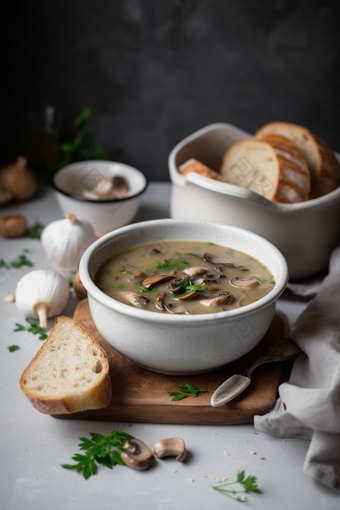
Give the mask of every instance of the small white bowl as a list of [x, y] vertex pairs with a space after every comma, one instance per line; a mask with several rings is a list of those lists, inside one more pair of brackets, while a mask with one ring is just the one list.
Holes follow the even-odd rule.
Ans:
[[[122, 163], [105, 161], [84, 161], [65, 166], [54, 175], [53, 184], [60, 209], [64, 212], [73, 212], [78, 218], [88, 220], [93, 226], [98, 236], [102, 235], [130, 223], [139, 210], [141, 198], [147, 187], [148, 183], [147, 179], [142, 172], [128, 165]], [[125, 178], [129, 186], [130, 191], [127, 196], [121, 199], [112, 199], [96, 201], [81, 196], [81, 190], [85, 187], [92, 186], [102, 178], [111, 178], [115, 176], [121, 176]]]
[[[156, 372], [175, 375], [186, 375], [202, 373], [214, 370], [242, 356], [254, 348], [263, 337], [269, 326], [273, 317], [277, 300], [286, 287], [288, 277], [287, 264], [282, 254], [272, 244], [255, 234], [226, 224], [198, 221], [166, 219], [145, 222], [128, 226], [110, 233], [93, 243], [85, 252], [80, 262], [80, 277], [87, 291], [92, 317], [98, 330], [105, 340], [119, 352], [143, 368]], [[175, 239], [214, 242], [248, 253], [263, 263], [275, 278], [276, 284], [273, 290], [263, 298], [243, 308], [210, 314], [186, 315], [174, 315], [143, 310], [122, 303], [108, 296], [92, 282], [96, 272], [103, 262], [119, 251], [142, 243], [151, 242], [163, 253], [171, 249], [167, 242]]]

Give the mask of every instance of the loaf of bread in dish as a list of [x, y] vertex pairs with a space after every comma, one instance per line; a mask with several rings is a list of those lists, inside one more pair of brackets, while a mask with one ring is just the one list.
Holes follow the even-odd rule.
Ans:
[[109, 372], [109, 363], [105, 351], [84, 328], [68, 317], [59, 316], [55, 320], [55, 324], [48, 338], [23, 373], [20, 380], [20, 387], [33, 406], [39, 411], [46, 414], [63, 414], [105, 407], [110, 403], [112, 393]]
[[191, 172], [197, 173], [201, 175], [215, 180], [224, 181], [222, 176], [199, 161], [195, 159], [190, 159], [182, 164], [179, 168], [179, 172], [184, 176]]
[[225, 154], [221, 168], [221, 174], [226, 182], [249, 189], [272, 201], [283, 203], [296, 203], [305, 201], [309, 199], [311, 186], [311, 179], [309, 170], [305, 160], [291, 141], [281, 136], [270, 136], [266, 140], [248, 139], [237, 142], [230, 147]]
[[336, 189], [340, 184], [340, 171], [339, 164], [333, 152], [322, 139], [304, 127], [293, 124], [282, 122], [273, 122], [264, 126], [256, 132], [256, 138], [262, 138], [269, 134], [274, 134], [281, 135], [293, 141], [301, 154], [307, 161], [311, 173], [312, 181], [311, 198], [316, 198], [324, 195]]

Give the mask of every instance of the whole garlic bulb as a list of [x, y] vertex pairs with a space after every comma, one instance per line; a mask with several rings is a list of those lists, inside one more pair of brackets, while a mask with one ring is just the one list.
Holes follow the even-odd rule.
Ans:
[[17, 284], [15, 300], [18, 309], [27, 317], [39, 317], [41, 327], [45, 328], [47, 324], [47, 318], [60, 314], [67, 304], [69, 297], [70, 291], [68, 282], [64, 276], [53, 270], [47, 269], [32, 271], [24, 276]]
[[81, 257], [86, 249], [97, 239], [93, 228], [91, 224], [85, 220], [79, 221], [73, 213], [66, 212], [64, 215], [66, 219], [59, 220], [52, 222], [46, 226], [42, 233], [41, 241], [46, 253], [47, 258], [55, 263], [60, 267], [72, 271], [76, 271]]

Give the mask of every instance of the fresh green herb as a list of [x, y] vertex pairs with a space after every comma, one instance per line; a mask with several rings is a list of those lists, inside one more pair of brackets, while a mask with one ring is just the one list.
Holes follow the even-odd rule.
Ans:
[[25, 330], [35, 335], [40, 335], [39, 338], [41, 340], [45, 340], [48, 336], [38, 325], [35, 321], [35, 319], [31, 319], [27, 318], [26, 321], [29, 323], [30, 327], [26, 327], [20, 324], [16, 323], [17, 328], [12, 331], [16, 332], [19, 331], [23, 331]]
[[32, 251], [28, 249], [24, 249], [24, 251], [23, 249], [24, 253], [29, 253]]
[[0, 261], [0, 267], [4, 267], [9, 268], [9, 266], [2, 258]]
[[59, 145], [59, 152], [60, 156], [59, 169], [71, 163], [86, 160], [108, 160], [116, 158], [124, 152], [121, 148], [117, 148], [111, 155], [102, 149], [92, 127], [89, 126], [88, 121], [90, 120], [91, 112], [88, 107], [83, 107], [79, 114], [75, 119], [73, 124], [76, 131], [75, 139], [69, 143], [63, 143]]
[[137, 285], [137, 286], [142, 292], [152, 294], [156, 294], [159, 292], [156, 289], [150, 290], [145, 287], [141, 285]]
[[[262, 491], [258, 488], [257, 482], [257, 478], [253, 476], [249, 476], [245, 479], [245, 473], [246, 472], [242, 471], [238, 473], [236, 481], [234, 482], [213, 486], [211, 485], [212, 488], [217, 491], [236, 501], [243, 503], [248, 501], [248, 498], [246, 496], [242, 497], [239, 496], [235, 497], [233, 495], [252, 492], [254, 493], [261, 494]], [[224, 489], [224, 487], [232, 485], [237, 483], [243, 486], [243, 490], [238, 491], [234, 490], [230, 490]]]
[[18, 260], [13, 261], [10, 263], [11, 267], [17, 268], [21, 268], [23, 266], [27, 266], [32, 267], [33, 265], [33, 263], [28, 259], [27, 259], [26, 255], [21, 255], [16, 259]]
[[229, 254], [234, 254], [234, 250], [230, 249], [227, 251], [225, 252]]
[[195, 254], [191, 253], [187, 253], [186, 255], [191, 256], [197, 258], [199, 258], [200, 260], [201, 257]]
[[193, 249], [197, 251], [201, 248], [199, 247], [195, 247], [194, 245]]
[[216, 246], [216, 244], [212, 242], [208, 242], [207, 244], [214, 246]]
[[174, 253], [178, 255], [179, 256], [183, 255], [182, 254], [176, 251]]
[[151, 269], [146, 269], [143, 271], [148, 272], [149, 272], [153, 270], [153, 268], [149, 268]]
[[120, 284], [118, 284], [113, 287], [115, 289], [124, 288], [124, 285]]
[[73, 286], [73, 278], [71, 277], [67, 277], [68, 283], [70, 288], [74, 287]]
[[179, 257], [178, 261], [168, 261], [163, 263], [159, 262], [157, 262], [156, 268], [158, 269], [165, 270], [169, 270], [173, 268], [177, 268], [180, 270], [181, 270], [183, 266], [190, 265], [183, 257]]
[[143, 255], [140, 255], [140, 258], [145, 257], [145, 254], [141, 254]]
[[16, 345], [12, 345], [7, 347], [10, 352], [13, 352], [19, 349], [20, 349], [20, 347]]
[[123, 270], [119, 270], [120, 273], [130, 275], [133, 273], [125, 269], [121, 269]]
[[192, 385], [187, 383], [185, 386], [175, 386], [181, 391], [179, 392], [166, 392], [170, 395], [168, 396], [173, 396], [172, 401], [178, 401], [186, 398], [191, 396], [196, 397], [197, 397], [206, 393], [210, 391], [207, 389], [198, 389], [193, 386]]
[[194, 291], [203, 291], [207, 289], [204, 286], [200, 285], [189, 285], [189, 281], [188, 278], [184, 278], [180, 283], [182, 287], [191, 292]]
[[39, 222], [36, 222], [28, 231], [26, 236], [32, 239], [36, 239], [40, 240], [42, 232], [45, 227], [44, 225]]
[[270, 280], [263, 277], [258, 277], [259, 280], [263, 282]]
[[131, 439], [135, 439], [130, 435], [114, 429], [111, 433], [106, 436], [95, 433], [90, 433], [91, 439], [84, 437], [80, 437], [81, 442], [78, 446], [82, 450], [87, 452], [84, 454], [76, 454], [71, 458], [77, 462], [77, 464], [62, 464], [61, 467], [68, 469], [76, 470], [78, 472], [83, 472], [84, 479], [88, 479], [91, 475], [95, 475], [97, 471], [97, 463], [112, 469], [115, 465], [126, 465], [121, 457], [121, 453], [124, 451], [123, 446], [126, 440]]

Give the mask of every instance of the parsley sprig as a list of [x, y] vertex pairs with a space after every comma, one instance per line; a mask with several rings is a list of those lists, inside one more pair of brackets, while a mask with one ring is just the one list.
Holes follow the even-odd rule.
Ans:
[[38, 340], [43, 340], [47, 339], [48, 335], [44, 333], [44, 331], [38, 325], [35, 321], [35, 319], [26, 318], [25, 320], [29, 323], [30, 327], [26, 327], [18, 323], [14, 324], [18, 327], [12, 331], [15, 331], [13, 332], [22, 331], [27, 331], [35, 335], [40, 335]]
[[187, 383], [185, 386], [175, 386], [181, 391], [179, 392], [166, 392], [170, 395], [168, 396], [173, 396], [172, 401], [178, 401], [186, 398], [191, 396], [193, 397], [197, 397], [211, 391], [205, 388], [201, 389], [197, 389], [192, 385]]
[[32, 267], [33, 263], [25, 256], [27, 255], [19, 255], [16, 260], [7, 263], [2, 258], [0, 261], [0, 267], [4, 267], [8, 269], [8, 268], [12, 267], [17, 269], [26, 266]]
[[32, 239], [36, 239], [40, 240], [42, 232], [45, 227], [44, 225], [39, 222], [36, 222], [28, 231], [26, 236]]
[[[262, 492], [258, 487], [257, 482], [257, 478], [254, 476], [249, 476], [245, 479], [245, 470], [238, 473], [236, 481], [229, 483], [225, 483], [220, 485], [212, 486], [211, 484], [211, 488], [217, 491], [236, 501], [243, 503], [248, 501], [247, 497], [241, 497], [239, 496], [235, 497], [232, 495], [243, 493], [247, 493], [251, 492], [259, 494]], [[237, 483], [243, 485], [243, 490], [240, 491], [224, 489], [224, 487], [232, 485]]]
[[177, 261], [168, 261], [161, 263], [163, 262], [157, 262], [156, 268], [158, 269], [165, 270], [170, 270], [174, 268], [176, 268], [180, 270], [184, 268], [183, 267], [191, 265], [182, 257], [179, 257]]
[[12, 345], [7, 347], [10, 352], [13, 352], [20, 349], [21, 348], [17, 345]]
[[77, 462], [77, 464], [62, 464], [61, 466], [66, 469], [76, 470], [78, 472], [83, 472], [84, 479], [87, 479], [91, 476], [96, 474], [97, 470], [97, 463], [112, 469], [115, 465], [126, 465], [121, 458], [121, 453], [124, 451], [123, 446], [127, 439], [135, 439], [130, 435], [114, 429], [113, 431], [106, 436], [95, 433], [90, 433], [91, 439], [84, 437], [80, 437], [81, 443], [78, 445], [80, 449], [86, 452], [85, 454], [76, 454], [71, 458]]
[[189, 280], [186, 278], [185, 278], [181, 281], [180, 285], [186, 289], [186, 290], [191, 292], [194, 291], [203, 291], [207, 289], [204, 286], [200, 285], [189, 285]]
[[137, 285], [138, 288], [144, 293], [152, 294], [156, 294], [159, 292], [155, 289], [149, 290], [149, 289], [141, 285]]

